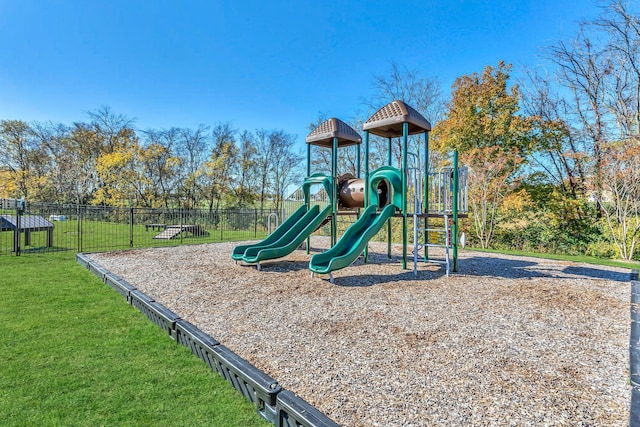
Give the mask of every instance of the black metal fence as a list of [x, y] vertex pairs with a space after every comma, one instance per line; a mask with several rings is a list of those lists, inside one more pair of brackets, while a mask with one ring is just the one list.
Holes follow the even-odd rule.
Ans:
[[76, 205], [63, 205], [26, 203], [22, 206], [19, 201], [8, 203], [0, 206], [0, 255], [16, 255], [56, 251], [95, 252], [122, 249], [165, 246], [226, 241], [254, 240], [263, 238], [297, 207], [292, 205], [278, 211], [270, 209], [229, 209], [219, 210], [197, 209], [155, 209]]

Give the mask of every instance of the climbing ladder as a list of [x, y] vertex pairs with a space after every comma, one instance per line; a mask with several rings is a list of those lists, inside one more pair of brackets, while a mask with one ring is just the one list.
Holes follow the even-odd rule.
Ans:
[[[453, 167], [442, 168], [439, 172], [430, 172], [427, 176], [427, 201], [423, 200], [426, 196], [417, 190], [424, 187], [420, 184], [424, 177], [419, 164], [408, 168], [408, 181], [411, 186], [410, 190], [413, 194], [414, 206], [413, 213], [414, 273], [417, 277], [418, 257], [420, 250], [424, 250], [423, 261], [433, 263], [441, 264], [445, 266], [446, 275], [449, 276], [452, 268], [452, 251], [454, 238], [451, 223], [453, 216]], [[467, 167], [458, 168], [459, 191], [458, 196], [458, 212], [466, 213], [468, 208], [467, 187]], [[439, 259], [430, 258], [428, 252], [430, 247], [444, 248], [444, 259]], [[444, 224], [443, 226], [429, 226], [429, 216], [441, 218]], [[420, 237], [424, 232], [424, 241], [420, 244]], [[424, 219], [424, 227], [418, 224]]]

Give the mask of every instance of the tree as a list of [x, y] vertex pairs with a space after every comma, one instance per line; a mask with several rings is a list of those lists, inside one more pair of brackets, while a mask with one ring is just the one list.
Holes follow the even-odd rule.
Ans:
[[[412, 107], [433, 124], [442, 117], [444, 110], [444, 104], [441, 91], [441, 85], [437, 78], [425, 76], [422, 71], [402, 66], [392, 60], [389, 71], [385, 74], [374, 76], [373, 89], [373, 96], [368, 100], [362, 101], [368, 109], [370, 115], [393, 100], [401, 100]], [[388, 161], [388, 139], [375, 136], [371, 136], [370, 142], [371, 146], [371, 155], [375, 166], [385, 165]], [[423, 134], [419, 134], [409, 138], [408, 145], [410, 152], [420, 153], [424, 144]], [[392, 158], [396, 166], [401, 166], [402, 143], [398, 137], [392, 146]], [[439, 157], [435, 153], [430, 159], [435, 164]]]
[[303, 157], [293, 151], [293, 146], [295, 142], [295, 136], [286, 133], [281, 131], [273, 131], [270, 136], [270, 144], [273, 155], [271, 168], [272, 176], [271, 186], [275, 200], [275, 208], [277, 211], [281, 208], [289, 185], [299, 178], [300, 174], [300, 169], [299, 167]]
[[434, 130], [434, 141], [444, 149], [455, 149], [460, 151], [462, 162], [470, 167], [469, 188], [469, 196], [476, 234], [482, 246], [486, 247], [490, 246], [496, 224], [498, 208], [510, 188], [531, 144], [530, 132], [531, 126], [529, 118], [518, 115], [520, 94], [517, 86], [508, 87], [511, 66], [499, 61], [497, 69], [487, 65], [481, 75], [475, 74], [460, 77], [454, 82], [452, 96], [445, 120], [437, 124]]
[[610, 143], [603, 146], [603, 162], [602, 166], [603, 186], [603, 216], [611, 239], [616, 247], [621, 258], [627, 260], [632, 260], [640, 240], [640, 140]]
[[512, 178], [513, 171], [525, 160], [515, 150], [507, 152], [497, 145], [492, 147], [477, 147], [470, 150], [461, 155], [462, 162], [469, 166], [469, 203], [473, 214], [474, 230], [482, 248], [488, 248], [494, 236], [498, 215], [498, 208], [511, 189], [515, 188], [517, 181]]
[[179, 186], [180, 174], [182, 159], [176, 155], [175, 151], [177, 143], [177, 132], [174, 128], [167, 130], [149, 130], [145, 131], [146, 139], [144, 145], [139, 148], [137, 156], [139, 174], [135, 185], [142, 201], [143, 206], [153, 207], [162, 206], [166, 208], [170, 207], [172, 198], [176, 196], [176, 192]]
[[234, 196], [237, 204], [240, 206], [251, 206], [255, 201], [257, 196], [256, 161], [257, 150], [255, 144], [253, 135], [247, 131], [243, 131], [239, 137], [240, 144], [238, 152], [238, 178]]
[[588, 158], [585, 148], [580, 139], [576, 137], [576, 132], [570, 123], [568, 106], [565, 100], [553, 92], [548, 78], [529, 71], [527, 83], [524, 87], [522, 103], [526, 114], [531, 118], [533, 144], [530, 160], [533, 167], [542, 169], [547, 177], [565, 196], [574, 198], [584, 196], [587, 182]]
[[121, 128], [110, 140], [108, 151], [100, 154], [96, 161], [96, 174], [101, 184], [94, 195], [94, 203], [112, 206], [138, 206], [140, 193], [136, 189], [138, 177], [136, 170], [136, 156], [139, 150], [138, 139], [132, 128]]
[[212, 131], [213, 143], [213, 148], [209, 160], [204, 163], [204, 176], [205, 180], [203, 187], [206, 195], [210, 210], [218, 210], [224, 197], [231, 194], [234, 180], [233, 169], [237, 162], [237, 155], [238, 151], [235, 142], [235, 130], [231, 128], [231, 123], [219, 123]]
[[32, 194], [32, 190], [34, 186], [34, 179], [33, 170], [35, 166], [34, 162], [37, 161], [37, 146], [34, 142], [31, 129], [28, 123], [18, 120], [0, 120], [0, 165], [5, 171], [9, 173], [9, 180], [13, 182], [12, 186], [15, 190], [13, 197], [19, 197], [30, 198]]
[[605, 81], [606, 88], [605, 105], [615, 120], [618, 139], [625, 140], [631, 136], [640, 134], [640, 16], [631, 12], [627, 3], [620, 1], [612, 1], [605, 10], [604, 14], [592, 24], [607, 35], [605, 47], [606, 62], [611, 65]]
[[255, 132], [256, 154], [255, 159], [256, 173], [259, 189], [259, 194], [260, 210], [264, 209], [267, 199], [271, 196], [275, 203], [275, 208], [279, 209], [284, 198], [287, 187], [297, 179], [302, 157], [293, 151], [293, 145], [295, 141], [295, 137], [280, 130], [269, 130], [260, 129]]
[[182, 160], [181, 164], [184, 168], [182, 175], [182, 194], [186, 207], [199, 207], [201, 192], [201, 179], [204, 173], [203, 166], [206, 159], [210, 143], [210, 137], [207, 135], [209, 131], [209, 127], [201, 124], [194, 130], [186, 128], [177, 129], [179, 139], [178, 144]]
[[573, 97], [571, 105], [580, 127], [582, 136], [588, 145], [588, 155], [593, 161], [593, 170], [592, 175], [595, 200], [598, 207], [598, 212], [602, 212], [601, 204], [603, 183], [602, 174], [602, 166], [603, 162], [602, 147], [608, 139], [608, 132], [606, 119], [607, 113], [605, 99], [607, 75], [611, 73], [613, 65], [607, 58], [603, 49], [593, 43], [586, 30], [586, 25], [583, 25], [578, 35], [572, 43], [561, 42], [549, 49], [551, 59], [558, 67], [557, 75], [561, 84], [570, 90]]

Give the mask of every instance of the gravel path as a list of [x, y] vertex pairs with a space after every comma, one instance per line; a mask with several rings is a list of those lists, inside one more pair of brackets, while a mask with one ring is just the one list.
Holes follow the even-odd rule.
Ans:
[[[194, 324], [279, 381], [340, 424], [348, 426], [515, 425], [583, 425], [612, 426], [627, 425], [629, 410], [628, 361], [629, 317], [629, 270], [558, 261], [461, 251], [458, 273], [446, 278], [440, 265], [420, 264], [418, 278], [400, 265], [401, 247], [395, 247], [392, 261], [386, 257], [386, 244], [371, 244], [370, 264], [359, 260], [351, 267], [335, 272], [335, 285], [325, 275], [312, 278], [307, 268], [309, 257], [302, 249], [283, 259], [264, 263], [262, 271], [235, 263], [229, 258], [235, 242], [94, 254], [90, 257]], [[327, 240], [319, 237], [312, 240], [312, 252], [326, 246]]]

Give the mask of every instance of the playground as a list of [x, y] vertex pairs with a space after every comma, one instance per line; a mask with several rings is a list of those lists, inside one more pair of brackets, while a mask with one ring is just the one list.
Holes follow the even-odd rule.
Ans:
[[461, 251], [459, 272], [448, 277], [438, 264], [421, 265], [416, 278], [411, 269], [401, 269], [402, 246], [392, 245], [392, 259], [387, 258], [387, 243], [370, 243], [369, 263], [364, 264], [361, 258], [349, 267], [335, 271], [335, 285], [322, 276], [311, 278], [308, 268], [309, 258], [329, 248], [330, 237], [311, 237], [310, 254], [298, 248], [285, 258], [264, 262], [261, 270], [228, 260], [236, 244], [222, 243], [95, 254], [91, 257], [224, 344], [342, 425], [501, 425], [507, 420], [517, 425], [625, 425], [629, 414], [628, 383], [628, 270], [559, 261]]
[[[467, 212], [467, 172], [454, 151], [449, 159], [435, 164], [429, 157], [429, 122], [402, 101], [391, 101], [363, 123], [364, 137], [335, 117], [325, 121], [307, 136], [307, 175], [301, 187], [304, 203], [263, 241], [206, 244], [186, 247], [146, 249], [90, 255], [93, 260], [229, 348], [341, 425], [488, 425], [509, 423], [513, 425], [622, 425], [628, 413], [628, 271], [609, 267], [465, 251], [457, 220]], [[370, 169], [369, 142], [371, 134], [388, 141], [386, 163]], [[331, 150], [330, 174], [312, 171], [312, 146]], [[357, 167], [349, 173], [339, 170], [340, 148], [356, 146]], [[346, 229], [338, 230], [338, 215], [353, 218]], [[331, 229], [326, 237], [316, 233], [323, 225]], [[323, 201], [312, 196], [321, 192], [328, 196]], [[392, 147], [396, 147], [397, 161], [392, 163]]]

